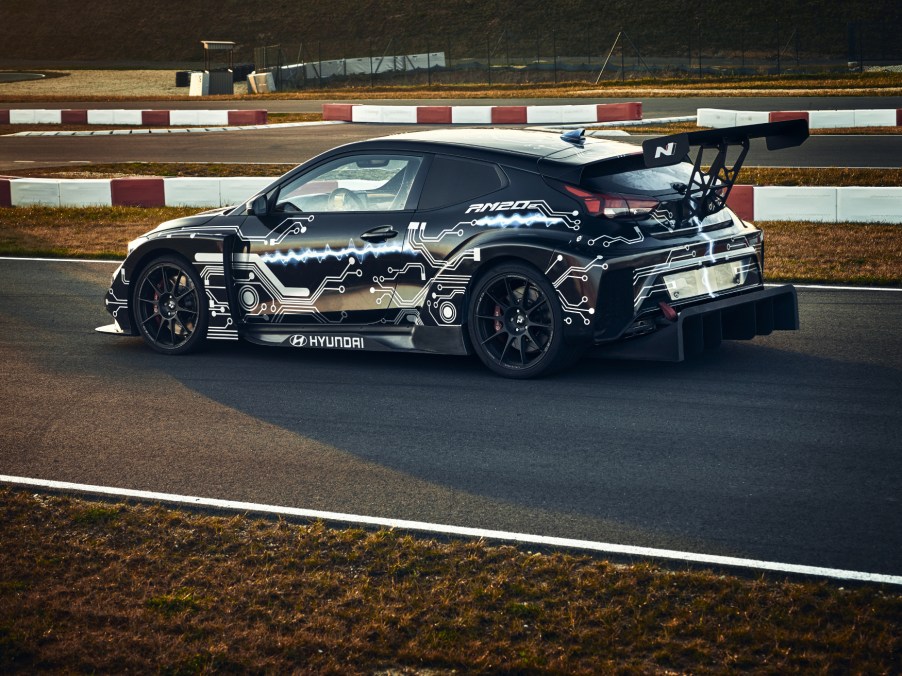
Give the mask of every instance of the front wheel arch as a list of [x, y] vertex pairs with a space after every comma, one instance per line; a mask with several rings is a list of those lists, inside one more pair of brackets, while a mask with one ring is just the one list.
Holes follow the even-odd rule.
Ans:
[[176, 252], [159, 250], [140, 261], [140, 266], [135, 268], [130, 305], [136, 331], [153, 350], [166, 355], [178, 355], [196, 351], [205, 344], [208, 321], [208, 302], [202, 278], [186, 258]]

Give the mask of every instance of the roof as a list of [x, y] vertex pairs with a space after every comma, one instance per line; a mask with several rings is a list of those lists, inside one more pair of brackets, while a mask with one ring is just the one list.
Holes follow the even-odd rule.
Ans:
[[377, 140], [406, 141], [417, 141], [429, 143], [492, 150], [508, 154], [533, 156], [533, 157], [574, 164], [582, 164], [641, 152], [640, 148], [632, 144], [586, 137], [584, 146], [580, 147], [561, 139], [559, 134], [540, 131], [509, 129], [467, 129], [448, 129], [412, 132], [383, 137]]
[[600, 161], [641, 154], [641, 148], [633, 144], [587, 137], [582, 147], [563, 140], [558, 133], [512, 129], [482, 129], [467, 128], [423, 131], [392, 135], [360, 142], [364, 144], [383, 144], [397, 148], [398, 144], [411, 144], [411, 150], [435, 151], [437, 145], [456, 150], [458, 154], [520, 167], [564, 180], [579, 181], [583, 170], [587, 165]]

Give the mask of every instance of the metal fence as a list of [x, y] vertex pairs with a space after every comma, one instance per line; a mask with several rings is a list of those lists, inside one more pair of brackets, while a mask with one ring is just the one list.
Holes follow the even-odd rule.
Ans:
[[[765, 74], [776, 75], [860, 71], [869, 67], [902, 64], [902, 27], [866, 22], [851, 22], [831, 28], [829, 43], [835, 46], [825, 54], [823, 33], [814, 37], [798, 26], [775, 23], [752, 30], [725, 31], [718, 27], [706, 28], [700, 24], [685, 26], [677, 37], [670, 36], [667, 50], [661, 50], [657, 36], [617, 29], [603, 31], [575, 28], [524, 35], [507, 31], [486, 37], [483, 46], [437, 35], [358, 41], [350, 48], [348, 41], [314, 40], [255, 48], [254, 61], [258, 72], [272, 71], [279, 90], [349, 86], [416, 85], [481, 83], [491, 85], [575, 81], [591, 83], [613, 80]], [[371, 64], [394, 63], [392, 68], [377, 68]]]

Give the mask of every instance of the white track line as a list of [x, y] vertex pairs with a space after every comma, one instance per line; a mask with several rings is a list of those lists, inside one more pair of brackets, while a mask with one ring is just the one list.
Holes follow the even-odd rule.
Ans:
[[[902, 292], [902, 288], [880, 287], [828, 286], [830, 285], [814, 285], [792, 284], [795, 288], [804, 289], [835, 291], [855, 291], [868, 292], [872, 291], [885, 292]], [[45, 262], [90, 263], [116, 264], [117, 265], [122, 263], [122, 261], [95, 259], [44, 258], [36, 257], [26, 257], [0, 256], [0, 260]], [[792, 283], [771, 284], [764, 284], [765, 287], [777, 287]]]
[[742, 568], [864, 582], [902, 585], [902, 576], [880, 574], [688, 552], [510, 532], [350, 514], [199, 497], [11, 476], [0, 475], [0, 482], [10, 484], [140, 499], [247, 512], [254, 512], [415, 531], [583, 550], [609, 554], [657, 558], [693, 563]]
[[788, 282], [780, 284], [773, 284], [767, 283], [763, 285], [766, 287], [777, 287], [789, 284], [799, 289], [836, 291], [868, 291], [891, 292], [902, 292], [902, 288], [882, 287], [865, 287], [843, 286], [817, 285], [813, 285], [797, 284]]

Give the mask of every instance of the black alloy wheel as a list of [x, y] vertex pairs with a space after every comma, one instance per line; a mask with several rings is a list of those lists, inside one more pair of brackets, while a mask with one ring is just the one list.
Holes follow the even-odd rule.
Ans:
[[523, 264], [511, 263], [499, 266], [480, 279], [475, 287], [469, 309], [469, 333], [474, 350], [486, 366], [496, 373], [510, 378], [532, 378], [561, 368], [580, 355], [568, 351], [564, 343], [562, 313], [556, 292], [543, 275], [533, 268]]
[[137, 280], [134, 298], [134, 313], [141, 335], [151, 348], [163, 354], [183, 354], [194, 350], [201, 346], [206, 337], [207, 305], [202, 282], [198, 274], [188, 262], [177, 256], [166, 256], [153, 261], [142, 271]]

